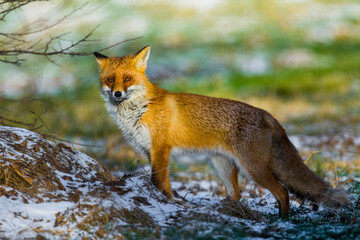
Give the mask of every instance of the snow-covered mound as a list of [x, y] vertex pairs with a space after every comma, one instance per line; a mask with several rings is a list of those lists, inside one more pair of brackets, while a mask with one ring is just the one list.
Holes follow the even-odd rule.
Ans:
[[73, 184], [80, 182], [84, 183], [100, 181], [110, 181], [115, 179], [105, 167], [95, 160], [83, 153], [76, 151], [69, 147], [61, 143], [57, 144], [47, 140], [38, 134], [24, 129], [0, 126], [0, 157], [2, 172], [0, 176], [1, 184], [16, 188], [27, 193], [35, 193], [47, 191], [60, 190], [69, 191], [78, 187]]
[[[207, 216], [224, 217], [229, 221], [236, 217], [252, 219], [261, 219], [260, 215], [252, 211], [241, 203], [221, 204], [217, 201], [190, 201], [179, 196], [175, 200], [171, 201], [159, 192], [149, 180], [149, 173], [145, 171], [114, 177], [102, 164], [86, 155], [63, 144], [50, 141], [38, 134], [24, 129], [0, 126], [0, 238], [32, 238], [40, 235], [51, 238], [78, 237], [95, 233], [101, 236], [102, 225], [114, 228], [121, 226], [133, 225], [153, 227], [158, 226], [169, 226], [185, 216], [190, 218], [202, 214], [207, 214]], [[117, 236], [106, 236], [112, 238]]]

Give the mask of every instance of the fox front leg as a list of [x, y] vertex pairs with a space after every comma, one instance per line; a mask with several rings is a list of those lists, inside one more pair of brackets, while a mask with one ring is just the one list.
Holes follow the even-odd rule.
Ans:
[[151, 151], [151, 170], [152, 168], [151, 176], [151, 180], [152, 182], [160, 191], [171, 199], [172, 199], [172, 192], [170, 182], [168, 165], [171, 148], [166, 146], [167, 147], [156, 148], [155, 146]]

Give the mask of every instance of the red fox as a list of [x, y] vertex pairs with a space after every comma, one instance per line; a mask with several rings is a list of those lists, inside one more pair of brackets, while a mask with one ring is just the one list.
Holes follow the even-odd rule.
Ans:
[[107, 57], [99, 53], [94, 54], [100, 69], [100, 75], [99, 80], [102, 97], [108, 110], [118, 125], [129, 144], [138, 152], [150, 160], [152, 172], [151, 180], [160, 191], [172, 199], [172, 191], [170, 183], [168, 165], [170, 153], [174, 151], [204, 151], [212, 155], [214, 165], [224, 185], [228, 196], [233, 200], [239, 200], [241, 195], [238, 184], [238, 176], [239, 170], [272, 193], [278, 202], [280, 216], [285, 217], [289, 216], [289, 199], [288, 190], [301, 197], [332, 207], [346, 206], [350, 205], [349, 196], [345, 191], [333, 188], [308, 168], [289, 139], [284, 129], [274, 117], [266, 111], [241, 102], [232, 100], [185, 93], [175, 93], [167, 91], [150, 82], [145, 73], [150, 52], [150, 46], [146, 46], [135, 54], [121, 57]]

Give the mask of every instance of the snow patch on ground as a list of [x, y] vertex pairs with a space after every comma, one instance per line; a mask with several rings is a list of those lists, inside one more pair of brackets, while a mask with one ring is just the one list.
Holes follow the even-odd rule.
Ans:
[[357, 132], [353, 131], [345, 131], [338, 134], [332, 135], [309, 136], [303, 135], [298, 135], [290, 136], [289, 138], [291, 141], [299, 151], [305, 154], [318, 153], [324, 158], [330, 158], [336, 161], [340, 161], [342, 160], [347, 161], [351, 161], [359, 159], [360, 147], [360, 136]]
[[[220, 182], [205, 180], [205, 175], [198, 174], [196, 180], [172, 181], [172, 187], [176, 192], [174, 200], [170, 200], [158, 191], [150, 181], [150, 167], [145, 167], [131, 174], [122, 172], [113, 173], [111, 179], [105, 179], [106, 171], [98, 162], [90, 157], [67, 146], [50, 141], [37, 134], [24, 129], [0, 126], [0, 165], [15, 169], [25, 180], [27, 176], [16, 164], [24, 164], [31, 165], [42, 159], [47, 162], [50, 173], [60, 187], [54, 190], [48, 190], [40, 186], [36, 195], [21, 191], [0, 182], [0, 238], [35, 238], [40, 234], [50, 239], [77, 238], [84, 236], [93, 236], [104, 223], [100, 220], [107, 218], [108, 224], [113, 229], [124, 226], [134, 225], [152, 227], [170, 227], [180, 223], [187, 219], [197, 219], [197, 216], [205, 215], [233, 225], [239, 224], [255, 234], [260, 234], [271, 232], [272, 236], [283, 237], [280, 233], [282, 229], [290, 230], [296, 228], [296, 224], [289, 222], [277, 221], [270, 223], [265, 219], [270, 216], [276, 217], [278, 212], [277, 202], [271, 193], [251, 182], [242, 183], [243, 188], [241, 203], [260, 213], [266, 217], [261, 220], [248, 220], [229, 214], [220, 209], [227, 205], [224, 201], [224, 191]], [[305, 204], [296, 199], [291, 199], [290, 203], [293, 219], [307, 219], [320, 220], [327, 210], [321, 206], [317, 212], [313, 211], [309, 205]], [[291, 137], [294, 144], [298, 147], [304, 148], [306, 144], [313, 145], [313, 139], [299, 136]], [[61, 167], [55, 168], [53, 162], [49, 161], [49, 151], [57, 151], [57, 157]], [[35, 156], [28, 150], [34, 148], [38, 150]], [[207, 226], [202, 234], [207, 235], [210, 230]], [[349, 176], [338, 181], [341, 182], [349, 181]], [[186, 173], [179, 173], [180, 177], [186, 179]], [[36, 178], [32, 184], [36, 186]], [[200, 226], [203, 222], [195, 222]], [[106, 235], [111, 239], [115, 236]], [[354, 178], [350, 181], [360, 181]]]
[[[20, 164], [29, 165], [37, 164], [42, 161], [46, 161], [49, 173], [57, 184], [58, 188], [51, 190], [45, 189], [47, 185], [41, 186], [35, 176], [29, 183], [31, 189], [38, 184], [38, 188], [30, 195], [25, 191], [20, 191], [5, 184], [0, 184], [0, 202], [1, 206], [0, 213], [0, 237], [9, 238], [33, 238], [40, 234], [46, 237], [55, 238], [86, 236], [89, 232], [80, 228], [90, 222], [100, 221], [95, 216], [107, 215], [109, 219], [114, 218], [113, 227], [139, 223], [151, 226], [169, 226], [175, 223], [180, 216], [204, 213], [221, 218], [226, 215], [213, 210], [219, 202], [219, 198], [211, 198], [211, 191], [218, 186], [215, 181], [189, 181], [185, 184], [178, 182], [173, 183], [174, 190], [179, 186], [185, 186], [179, 191], [179, 195], [173, 202], [159, 192], [151, 183], [149, 171], [143, 169], [132, 174], [120, 173], [114, 174], [122, 178], [105, 181], [100, 175], [105, 171], [99, 163], [85, 154], [60, 144], [47, 140], [40, 135], [24, 129], [0, 126], [0, 147], [2, 151], [0, 159], [2, 165], [14, 169], [18, 169], [18, 175], [25, 179], [31, 179], [27, 172], [16, 166]], [[60, 165], [56, 166], [49, 159], [49, 151], [57, 151], [57, 157]], [[130, 215], [135, 218], [134, 222], [129, 222]], [[32, 148], [36, 148], [36, 152], [30, 152]], [[9, 180], [7, 184], [13, 184]], [[233, 217], [233, 221], [239, 219]]]

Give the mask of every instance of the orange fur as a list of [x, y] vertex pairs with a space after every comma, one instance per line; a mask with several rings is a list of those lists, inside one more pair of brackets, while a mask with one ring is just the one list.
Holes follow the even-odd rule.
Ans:
[[230, 176], [231, 180], [234, 190], [234, 192], [231, 197], [232, 200], [240, 200], [241, 196], [241, 194], [238, 184], [238, 176], [239, 172], [237, 168], [235, 166], [232, 170], [232, 171]]
[[350, 204], [346, 193], [339, 190], [333, 190], [330, 185], [318, 177], [305, 165], [281, 126], [268, 112], [241, 102], [186, 93], [175, 93], [167, 91], [150, 82], [145, 73], [147, 61], [151, 48], [147, 46], [135, 54], [123, 57], [115, 57], [109, 58], [95, 52], [100, 69], [100, 75], [99, 79], [102, 95], [108, 110], [115, 120], [130, 144], [139, 152], [150, 159], [152, 170], [151, 179], [158, 189], [171, 198], [172, 194], [169, 176], [168, 163], [171, 152], [181, 150], [204, 151], [213, 155], [215, 160], [214, 164], [231, 198], [237, 201], [240, 197], [240, 192], [238, 184], [238, 170], [240, 169], [260, 185], [270, 190], [278, 201], [281, 215], [286, 217], [289, 213], [289, 202], [288, 189], [300, 196], [306, 197], [319, 202], [329, 201], [328, 196], [333, 196], [332, 202], [341, 205]]

